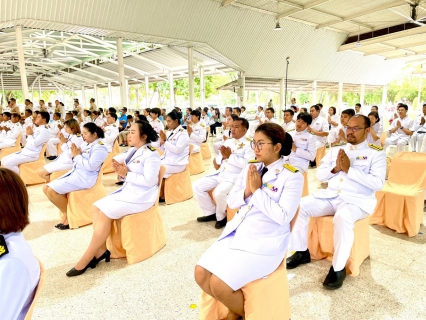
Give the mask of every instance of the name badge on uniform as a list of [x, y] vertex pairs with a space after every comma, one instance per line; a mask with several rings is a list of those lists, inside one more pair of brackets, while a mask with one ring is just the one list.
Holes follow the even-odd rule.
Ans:
[[305, 138], [300, 138], [301, 141], [307, 141], [307, 139]]
[[83, 151], [83, 153], [89, 153], [90, 151], [91, 150], [87, 150]]
[[367, 160], [367, 156], [359, 156], [355, 158], [357, 159], [355, 160]]
[[134, 160], [133, 163], [137, 163], [136, 164], [140, 163], [140, 160]]
[[274, 192], [277, 192], [278, 190], [278, 188], [274, 187], [274, 186], [267, 183], [263, 183], [263, 186], [268, 189]]

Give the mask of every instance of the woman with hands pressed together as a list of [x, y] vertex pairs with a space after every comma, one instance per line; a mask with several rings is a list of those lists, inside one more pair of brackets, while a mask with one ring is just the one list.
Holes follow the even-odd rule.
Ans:
[[96, 183], [100, 169], [108, 154], [107, 148], [101, 140], [104, 136], [102, 129], [93, 123], [88, 123], [83, 126], [83, 138], [85, 142], [81, 145], [81, 149], [77, 147], [73, 142], [71, 145], [70, 151], [72, 158], [72, 170], [56, 180], [51, 182], [44, 186], [43, 191], [51, 202], [64, 214], [65, 220], [55, 226], [57, 228], [61, 230], [69, 229], [69, 225], [66, 217], [67, 211], [68, 199], [67, 194], [70, 192], [92, 188]]
[[290, 223], [296, 213], [301, 198], [303, 183], [303, 177], [297, 169], [285, 163], [283, 156], [287, 156], [291, 153], [292, 139], [279, 124], [267, 123], [259, 126], [256, 130], [252, 144], [257, 160], [249, 163], [239, 176], [227, 199], [228, 206], [241, 209], [227, 225], [219, 239], [203, 254], [195, 269], [195, 279], [202, 290], [222, 303], [230, 310], [227, 319], [231, 320], [239, 319], [245, 316], [244, 307], [244, 298], [241, 288], [251, 282], [273, 273], [283, 261], [290, 240]]
[[148, 122], [142, 121], [138, 121], [130, 127], [128, 135], [129, 142], [133, 147], [126, 152], [118, 155], [113, 159], [113, 166], [116, 173], [126, 181], [122, 188], [97, 201], [93, 205], [93, 235], [90, 244], [83, 256], [73, 269], [66, 273], [70, 277], [81, 275], [86, 271], [88, 267], [95, 268], [97, 263], [105, 259], [108, 263], [110, 260], [110, 252], [106, 248], [106, 241], [110, 233], [113, 220], [122, 218], [124, 216], [145, 211], [152, 207], [156, 202], [158, 195], [158, 177], [161, 165], [160, 156], [150, 144], [158, 139], [158, 135]]

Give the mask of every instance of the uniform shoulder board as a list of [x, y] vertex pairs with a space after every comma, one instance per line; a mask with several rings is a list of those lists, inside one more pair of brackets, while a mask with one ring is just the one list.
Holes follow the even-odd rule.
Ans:
[[49, 129], [49, 125], [45, 125], [45, 128], [48, 129]]
[[259, 163], [257, 159], [252, 159], [254, 160], [249, 160], [248, 162], [249, 164], [254, 163]]
[[5, 255], [9, 253], [5, 239], [3, 235], [0, 235], [0, 258]]
[[383, 147], [378, 146], [374, 144], [368, 144], [369, 147], [377, 151], [382, 151], [383, 149]]
[[247, 137], [246, 140], [251, 142], [253, 140], [249, 137]]
[[179, 131], [179, 132], [183, 132], [184, 129], [182, 127]]
[[199, 125], [202, 127], [206, 127], [205, 126], [203, 123]]
[[158, 118], [157, 121], [157, 122], [161, 122]]
[[299, 170], [298, 169], [294, 167], [289, 164], [283, 164], [283, 167], [288, 170], [294, 173], [299, 172]]
[[156, 151], [156, 149], [155, 148], [151, 146], [147, 146], [148, 149], [152, 151]]
[[100, 139], [98, 143], [101, 145], [105, 145], [104, 144]]
[[346, 143], [345, 142], [341, 142], [341, 143], [332, 144], [332, 147], [341, 146], [346, 145]]
[[81, 137], [81, 134], [79, 133], [76, 134], [77, 137]]
[[114, 125], [113, 123], [113, 127], [116, 127], [115, 123]]

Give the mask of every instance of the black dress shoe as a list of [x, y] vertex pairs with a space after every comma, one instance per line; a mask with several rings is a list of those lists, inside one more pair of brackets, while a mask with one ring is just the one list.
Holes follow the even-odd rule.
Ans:
[[66, 273], [67, 276], [70, 277], [78, 276], [84, 273], [89, 267], [93, 269], [96, 268], [97, 259], [94, 257], [85, 268], [81, 270], [77, 270], [74, 268], [73, 268]]
[[54, 160], [58, 157], [56, 156], [51, 156], [46, 159], [53, 160]]
[[62, 224], [59, 226], [58, 224], [57, 228], [61, 230], [66, 230], [70, 229], [69, 224], [65, 225], [66, 224]]
[[198, 217], [197, 220], [199, 222], [203, 222], [216, 221], [216, 214], [213, 214], [208, 216]]
[[120, 181], [115, 183], [116, 185], [120, 185], [120, 186], [124, 184], [124, 181]]
[[59, 229], [62, 225], [63, 227], [63, 223], [58, 223], [60, 224], [54, 225], [56, 226], [54, 227]]
[[226, 226], [227, 222], [227, 218], [225, 217], [224, 219], [216, 222], [215, 227], [216, 229], [220, 229]]
[[287, 258], [286, 264], [286, 268], [289, 269], [293, 269], [297, 267], [301, 264], [306, 264], [311, 262], [311, 259], [310, 254], [308, 249], [305, 251], [296, 251], [291, 257]]
[[161, 198], [159, 198], [159, 203], [165, 203], [165, 199]]
[[346, 272], [345, 268], [339, 271], [334, 271], [334, 269], [332, 265], [327, 276], [323, 284], [324, 288], [330, 290], [334, 290], [339, 288], [342, 287], [344, 281], [346, 277]]
[[111, 252], [108, 250], [106, 250], [100, 257], [96, 259], [96, 263], [98, 263], [105, 259], [106, 264], [107, 263], [110, 262], [110, 258]]

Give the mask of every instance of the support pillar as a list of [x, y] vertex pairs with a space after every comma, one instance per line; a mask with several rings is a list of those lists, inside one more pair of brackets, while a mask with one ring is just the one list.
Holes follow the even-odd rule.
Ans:
[[280, 92], [279, 96], [280, 106], [278, 112], [278, 117], [281, 118], [282, 118], [282, 114], [284, 109], [285, 103], [285, 79], [283, 78], [281, 79], [280, 80]]
[[339, 82], [338, 100], [338, 113], [339, 115], [341, 111], [343, 106], [343, 83], [341, 82]]
[[238, 88], [239, 86], [237, 93], [238, 98], [238, 102], [237, 103], [239, 107], [242, 107], [245, 103], [245, 74], [244, 72], [240, 72], [239, 77], [237, 81], [238, 83]]
[[140, 85], [136, 85], [138, 86], [135, 86], [136, 100], [136, 109], [140, 108], [139, 107], [139, 93]]
[[385, 85], [384, 87], [383, 85], [382, 98], [382, 109], [379, 114], [383, 114], [385, 113], [382, 113], [386, 111], [387, 103], [387, 85]]
[[149, 78], [147, 75], [145, 78], [145, 98], [146, 102], [145, 104], [145, 108], [148, 108], [150, 104], [149, 101]]
[[112, 89], [111, 82], [108, 82], [108, 96], [109, 108], [112, 107], [113, 103], [112, 102]]
[[199, 68], [200, 80], [200, 92], [201, 104], [201, 108], [204, 109], [205, 105], [205, 89], [204, 72], [204, 68], [202, 67]]
[[[260, 97], [261, 91], [256, 91], [256, 109], [257, 111], [257, 107], [260, 105]], [[283, 101], [282, 108], [284, 105], [284, 98]], [[283, 91], [284, 93], [284, 90]], [[281, 101], [280, 102], [281, 104]]]
[[318, 104], [317, 103], [317, 81], [315, 81], [317, 80], [313, 81], [312, 92], [312, 105]]
[[119, 75], [120, 91], [121, 105], [120, 109], [126, 107], [127, 109], [126, 81], [125, 82], [124, 64], [123, 51], [122, 42], [122, 38], [117, 38], [116, 40], [117, 54], [117, 58]]
[[1, 86], [2, 92], [2, 102], [0, 106], [4, 106], [3, 105], [6, 99], [5, 98], [5, 93], [3, 79], [3, 73], [0, 73]]
[[421, 104], [421, 100], [422, 84], [422, 74], [420, 74], [419, 88], [418, 91], [418, 110], [422, 111], [421, 106], [422, 108]]
[[169, 86], [170, 104], [170, 108], [172, 108], [173, 109], [175, 105], [174, 96], [174, 87], [173, 82], [174, 84], [173, 75], [173, 74], [170, 70], [169, 75]]
[[194, 107], [194, 84], [193, 65], [193, 47], [188, 47], [188, 67], [189, 87], [189, 106], [192, 110]]
[[360, 100], [359, 102], [361, 105], [362, 108], [364, 106], [365, 94], [365, 84], [361, 84]]
[[22, 26], [15, 26], [15, 30], [17, 45], [18, 56], [20, 73], [21, 79], [21, 83], [23, 95], [24, 100], [28, 98], [29, 98], [29, 94], [27, 78], [25, 63], [24, 50], [23, 46], [22, 31]]
[[130, 108], [130, 88], [127, 78], [125, 81], [125, 85], [126, 101], [126, 107], [129, 108]]
[[85, 107], [85, 103], [86, 99], [85, 94], [85, 88], [86, 87], [82, 86], [82, 101], [80, 103], [84, 111]]
[[98, 100], [97, 86], [98, 85], [94, 84], [94, 94], [95, 104], [98, 104], [99, 103]]
[[40, 77], [39, 76], [38, 82], [39, 86], [39, 100], [43, 99], [42, 98], [41, 82]]

